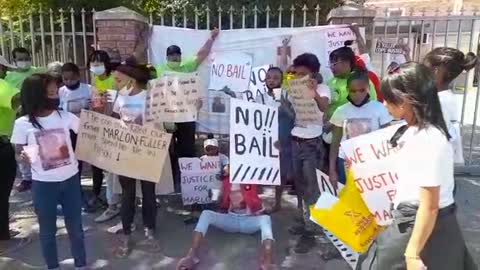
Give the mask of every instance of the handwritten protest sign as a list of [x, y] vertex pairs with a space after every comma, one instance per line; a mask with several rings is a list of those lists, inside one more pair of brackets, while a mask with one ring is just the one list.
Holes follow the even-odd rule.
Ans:
[[201, 85], [198, 73], [176, 73], [166, 75], [159, 79], [153, 80], [151, 83], [151, 88], [147, 97], [145, 116], [146, 122], [160, 121], [163, 122], [187, 122], [196, 121], [197, 117], [197, 104], [198, 100], [201, 96]]
[[250, 81], [250, 75], [252, 67], [253, 58], [251, 54], [240, 52], [233, 52], [223, 53], [214, 53], [211, 58], [210, 79], [210, 84], [208, 89], [220, 90], [226, 87], [235, 92], [242, 92], [248, 89]]
[[378, 224], [383, 225], [388, 225], [392, 218], [390, 210], [390, 206], [396, 193], [396, 183], [401, 180], [399, 178], [400, 172], [396, 161], [395, 160], [398, 153], [402, 146], [401, 144], [395, 148], [388, 142], [395, 132], [402, 124], [392, 126], [382, 129], [342, 142], [340, 150], [345, 157], [348, 170], [352, 173], [355, 183], [370, 211], [375, 217]]
[[183, 203], [184, 205], [199, 204], [203, 204], [212, 203], [208, 192], [214, 189], [221, 189], [221, 181], [220, 176], [222, 168], [219, 157], [206, 157], [204, 158], [180, 158], [179, 163], [181, 174], [181, 186]]
[[375, 53], [388, 54], [403, 54], [403, 50], [398, 44], [398, 39], [394, 38], [387, 38], [383, 39], [378, 39], [376, 44]]
[[230, 179], [231, 183], [246, 184], [275, 185], [280, 185], [279, 150], [273, 145], [278, 139], [278, 109], [276, 108], [237, 99], [231, 99], [230, 109], [230, 156], [231, 160], [230, 167]]
[[251, 73], [249, 89], [248, 90], [244, 92], [242, 96], [244, 100], [252, 101], [255, 100], [256, 96], [263, 94], [267, 92], [266, 83], [266, 76], [267, 72], [271, 65], [263, 65], [265, 66], [261, 66], [253, 68], [252, 69]]
[[147, 126], [142, 126], [134, 124], [126, 124], [120, 120], [115, 119], [95, 112], [83, 110], [81, 114], [76, 151], [77, 158], [110, 172], [127, 177], [159, 183], [161, 177], [162, 171], [165, 161], [168, 157], [168, 151], [171, 135]]
[[322, 125], [322, 115], [318, 113], [318, 107], [316, 103], [313, 98], [309, 96], [308, 91], [309, 93], [308, 84], [309, 79], [307, 75], [306, 77], [299, 79], [289, 81], [290, 90], [290, 101], [295, 111], [296, 116], [295, 120], [297, 126], [306, 126], [312, 124]]
[[[352, 41], [356, 40], [356, 36], [354, 32], [349, 28], [336, 28], [332, 29], [328, 29], [325, 33], [325, 38], [327, 42], [326, 45], [326, 54], [325, 59], [329, 59], [329, 56], [331, 52], [339, 48], [344, 46], [345, 41], [354, 40]], [[358, 49], [357, 49], [356, 45], [352, 45], [352, 49], [357, 53], [358, 53]]]

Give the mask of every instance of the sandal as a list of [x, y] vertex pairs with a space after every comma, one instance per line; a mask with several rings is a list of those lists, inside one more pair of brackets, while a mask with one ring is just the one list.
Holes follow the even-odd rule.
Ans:
[[193, 256], [189, 255], [183, 258], [178, 262], [176, 270], [192, 270], [199, 264], [200, 260]]

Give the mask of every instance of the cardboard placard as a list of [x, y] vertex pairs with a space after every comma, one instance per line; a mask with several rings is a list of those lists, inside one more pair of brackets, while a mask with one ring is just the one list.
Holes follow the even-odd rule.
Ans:
[[235, 92], [242, 92], [248, 90], [253, 59], [251, 54], [240, 52], [220, 52], [212, 54], [210, 72], [210, 84], [208, 89], [216, 90], [220, 90], [226, 87]]
[[162, 131], [146, 126], [142, 126], [134, 124], [126, 124], [120, 120], [105, 115], [90, 111], [83, 110], [81, 114], [76, 149], [76, 155], [78, 159], [89, 163], [95, 166], [116, 174], [136, 179], [149, 181], [157, 183], [161, 180], [162, 169], [168, 156], [168, 151], [171, 135]]
[[222, 189], [222, 181], [221, 177], [222, 166], [219, 157], [206, 157], [202, 158], [180, 158], [179, 163], [181, 174], [181, 186], [183, 205], [200, 204], [206, 204], [211, 203], [211, 199], [209, 195], [209, 192], [214, 189]]
[[377, 39], [376, 47], [375, 49], [375, 53], [386, 54], [402, 54], [404, 53], [403, 48], [400, 47], [398, 43], [399, 40], [397, 38], [393, 38], [387, 39], [389, 38], [386, 38], [382, 39]]
[[306, 77], [299, 79], [289, 81], [290, 91], [290, 101], [295, 111], [295, 121], [297, 126], [305, 127], [312, 124], [321, 126], [323, 122], [322, 115], [318, 113], [319, 111], [318, 106], [314, 99], [308, 95], [309, 90], [308, 87], [309, 78], [307, 75]]

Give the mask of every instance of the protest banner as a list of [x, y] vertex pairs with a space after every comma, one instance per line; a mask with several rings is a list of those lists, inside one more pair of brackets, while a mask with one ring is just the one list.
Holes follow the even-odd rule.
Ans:
[[101, 114], [95, 112], [83, 110], [81, 114], [80, 123], [76, 148], [76, 155], [78, 159], [89, 163], [95, 166], [116, 174], [136, 179], [149, 181], [157, 183], [160, 181], [164, 164], [168, 156], [168, 151], [171, 135], [162, 131], [146, 126], [142, 126], [134, 124], [126, 124], [120, 120]]
[[280, 185], [279, 151], [274, 145], [278, 140], [278, 108], [271, 107], [237, 99], [231, 99], [230, 122], [230, 132], [231, 136], [230, 143], [230, 179], [231, 183], [242, 184]]
[[222, 183], [221, 174], [222, 168], [219, 157], [206, 157], [202, 158], [180, 158], [179, 163], [181, 174], [181, 186], [183, 205], [200, 204], [206, 204], [211, 203], [211, 199], [209, 193], [213, 190], [217, 189], [218, 190], [222, 188]]
[[399, 177], [401, 173], [398, 169], [396, 159], [397, 155], [403, 144], [399, 144], [396, 148], [392, 147], [389, 141], [395, 132], [403, 124], [399, 124], [382, 129], [342, 142], [340, 152], [345, 156], [346, 166], [354, 177], [354, 182], [370, 211], [375, 217], [378, 224], [383, 225], [387, 225], [391, 222], [392, 216], [390, 210], [391, 204], [396, 193], [396, 188], [395, 184], [400, 181]]
[[145, 113], [145, 118], [147, 123], [156, 121], [165, 122], [189, 122], [196, 121], [197, 117], [197, 104], [201, 95], [201, 85], [198, 73], [178, 73], [174, 74], [168, 74], [158, 79], [151, 81], [151, 87], [147, 97]]
[[[327, 237], [337, 249], [340, 253], [344, 259], [349, 265], [353, 269], [355, 269], [358, 259], [359, 254], [351, 249], [352, 248], [345, 244], [330, 232], [324, 228], [325, 234]], [[338, 194], [344, 187], [344, 185], [340, 183], [337, 183], [337, 190], [335, 190], [329, 180], [329, 176], [321, 171], [317, 169], [316, 171], [318, 186], [319, 184], [319, 189], [321, 194], [325, 193], [329, 193], [335, 196], [338, 196]], [[313, 217], [309, 218], [314, 222], [321, 226]]]
[[213, 53], [211, 57], [210, 78], [210, 83], [208, 89], [220, 90], [226, 87], [232, 91], [237, 92], [242, 92], [248, 90], [250, 79], [253, 59], [251, 54], [240, 52], [220, 52], [216, 53]]
[[299, 79], [289, 81], [290, 91], [290, 101], [295, 111], [295, 121], [296, 125], [301, 126], [306, 126], [311, 124], [322, 125], [323, 121], [321, 114], [318, 113], [318, 107], [316, 101], [309, 94], [310, 90], [308, 88], [309, 77], [307, 75], [306, 77]]
[[398, 43], [399, 40], [396, 38], [385, 38], [381, 39], [377, 39], [376, 47], [375, 49], [375, 53], [388, 54], [403, 54], [403, 48], [400, 47]]

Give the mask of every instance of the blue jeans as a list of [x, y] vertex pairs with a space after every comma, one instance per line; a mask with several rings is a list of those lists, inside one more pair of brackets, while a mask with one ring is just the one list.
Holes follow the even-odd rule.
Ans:
[[346, 185], [346, 175], [345, 160], [341, 158], [337, 158], [337, 164], [338, 178], [338, 182], [342, 183], [342, 184]]
[[40, 230], [39, 235], [42, 252], [47, 265], [48, 269], [54, 269], [59, 267], [56, 239], [57, 225], [56, 227], [57, 215], [57, 205], [61, 204], [62, 208], [66, 227], [70, 241], [70, 247], [74, 259], [74, 263], [77, 268], [86, 266], [86, 257], [81, 212], [81, 193], [80, 176], [77, 174], [66, 180], [61, 182], [45, 182], [33, 180], [32, 185], [32, 193], [34, 206], [37, 216]]
[[242, 216], [231, 214], [218, 213], [210, 210], [203, 210], [196, 227], [194, 231], [201, 233], [205, 237], [209, 226], [212, 225], [227, 232], [236, 233], [252, 234], [260, 230], [262, 241], [269, 240], [274, 240], [273, 237], [271, 221], [270, 216], [266, 215], [252, 216]]

